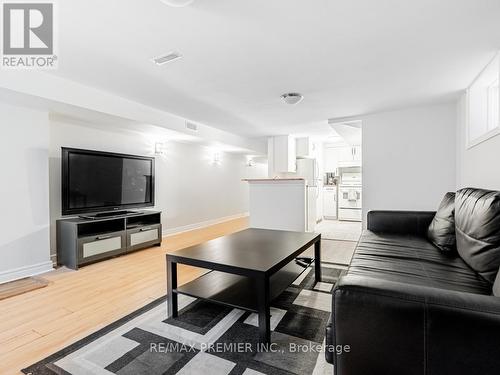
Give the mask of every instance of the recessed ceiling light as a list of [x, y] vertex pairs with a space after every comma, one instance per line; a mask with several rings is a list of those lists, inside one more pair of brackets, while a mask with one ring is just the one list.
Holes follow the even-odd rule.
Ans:
[[195, 0], [159, 0], [163, 3], [170, 6], [175, 7], [184, 7], [192, 3]]
[[303, 100], [304, 96], [299, 93], [287, 93], [282, 95], [281, 94], [281, 99], [286, 103], [292, 105], [296, 104]]
[[180, 53], [176, 52], [169, 52], [167, 54], [155, 57], [151, 60], [157, 65], [162, 65], [175, 60], [176, 60], [183, 57], [182, 56]]

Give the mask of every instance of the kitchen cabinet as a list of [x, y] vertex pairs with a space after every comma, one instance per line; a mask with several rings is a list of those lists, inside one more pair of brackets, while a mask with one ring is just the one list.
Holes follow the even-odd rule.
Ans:
[[296, 141], [296, 156], [299, 157], [310, 157], [312, 148], [312, 144], [309, 137], [303, 137], [301, 138], [297, 138]]
[[336, 172], [341, 155], [341, 148], [337, 147], [326, 147], [324, 148], [323, 157], [323, 165], [324, 165], [323, 169], [325, 173], [332, 173]]
[[315, 142], [309, 137], [301, 137], [296, 139], [296, 158], [314, 158], [318, 160], [322, 159], [322, 152], [323, 148], [321, 143]]
[[359, 144], [358, 146], [354, 146], [352, 147], [353, 151], [353, 160], [357, 161], [361, 161], [362, 159], [362, 148]]
[[361, 166], [362, 157], [361, 150], [361, 146], [356, 146], [341, 147], [341, 156], [338, 165], [340, 167], [348, 167]]
[[349, 146], [347, 147], [343, 147], [342, 146], [341, 151], [340, 161], [344, 162], [345, 161], [352, 161], [354, 158], [353, 147]]
[[329, 187], [324, 187], [323, 192], [323, 216], [328, 219], [337, 219], [337, 188], [334, 186], [327, 186]]
[[352, 146], [342, 147], [341, 150], [341, 154], [340, 161], [350, 161], [361, 160], [361, 146], [357, 145], [359, 146]]
[[329, 147], [324, 147], [323, 158], [324, 167], [323, 169], [325, 173], [335, 173], [338, 167], [343, 167], [360, 166], [362, 158], [362, 149], [360, 145], [356, 146], [351, 146]]
[[275, 173], [292, 172], [296, 172], [296, 147], [295, 138], [287, 135], [283, 136], [277, 136], [269, 138], [268, 143], [268, 156], [273, 165], [273, 169]]

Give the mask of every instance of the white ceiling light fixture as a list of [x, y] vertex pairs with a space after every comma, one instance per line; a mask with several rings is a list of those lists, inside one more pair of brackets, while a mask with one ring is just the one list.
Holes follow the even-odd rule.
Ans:
[[281, 99], [287, 104], [293, 105], [297, 104], [302, 101], [304, 97], [299, 93], [287, 93], [282, 95], [281, 94]]
[[152, 60], [156, 65], [160, 66], [178, 59], [182, 58], [182, 54], [173, 51], [166, 54], [152, 58]]
[[172, 7], [184, 7], [189, 5], [195, 0], [159, 0], [163, 3]]

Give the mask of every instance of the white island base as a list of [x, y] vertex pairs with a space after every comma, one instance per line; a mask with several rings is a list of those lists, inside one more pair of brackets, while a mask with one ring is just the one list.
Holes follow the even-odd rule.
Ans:
[[294, 178], [284, 179], [245, 179], [249, 184], [249, 192], [250, 196], [249, 200], [250, 224], [250, 228], [257, 228], [279, 230], [298, 231], [303, 232], [307, 231], [307, 188], [305, 179], [299, 178]]

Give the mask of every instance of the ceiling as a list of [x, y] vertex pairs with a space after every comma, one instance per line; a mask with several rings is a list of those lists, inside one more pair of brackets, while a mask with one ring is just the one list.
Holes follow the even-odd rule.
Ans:
[[[310, 128], [317, 132], [330, 131], [327, 119], [352, 116], [449, 99], [465, 88], [500, 47], [500, 0], [271, 0], [197, 0], [186, 8], [172, 8], [157, 0], [58, 1], [59, 69], [51, 73], [102, 89], [210, 126], [248, 137], [282, 134], [305, 133]], [[185, 57], [162, 66], [155, 66], [149, 59], [170, 51], [179, 51]], [[280, 102], [280, 94], [293, 91], [302, 93], [305, 99], [295, 107]]]

